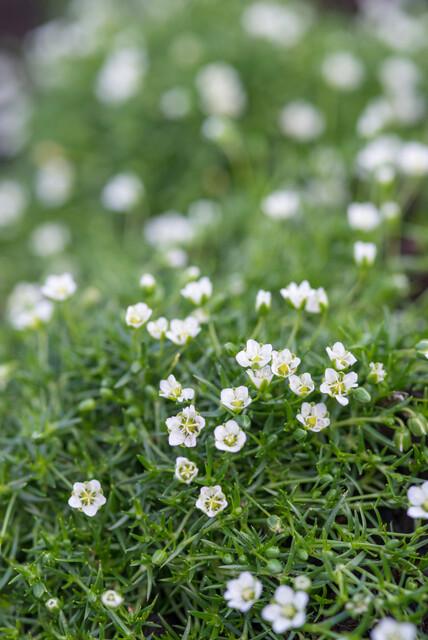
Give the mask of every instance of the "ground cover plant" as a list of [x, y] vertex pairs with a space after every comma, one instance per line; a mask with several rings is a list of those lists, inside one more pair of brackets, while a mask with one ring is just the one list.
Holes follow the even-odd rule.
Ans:
[[0, 181], [1, 290], [4, 322], [1, 331], [0, 633], [6, 639], [262, 639], [266, 638], [408, 640], [428, 637], [427, 533], [428, 509], [428, 332], [427, 125], [428, 15], [424, 3], [366, 2], [354, 17], [328, 12], [313, 4], [281, 2], [161, 2], [153, 3], [72, 2], [62, 16], [36, 30], [24, 45], [22, 68], [4, 54], [4, 68], [14, 68], [8, 117], [10, 138], [0, 148], [9, 158]]

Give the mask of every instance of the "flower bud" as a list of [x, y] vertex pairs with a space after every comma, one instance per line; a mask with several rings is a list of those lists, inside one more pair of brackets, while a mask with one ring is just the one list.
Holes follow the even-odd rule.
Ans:
[[367, 390], [366, 389], [362, 387], [358, 387], [352, 394], [356, 401], [357, 401], [364, 404], [369, 403], [371, 400], [371, 396]]
[[421, 413], [416, 413], [407, 421], [407, 425], [412, 434], [419, 437], [424, 436], [428, 434], [428, 423], [425, 417]]
[[411, 436], [408, 430], [404, 428], [400, 428], [395, 431], [394, 438], [394, 444], [399, 449], [400, 453], [409, 449], [411, 445]]

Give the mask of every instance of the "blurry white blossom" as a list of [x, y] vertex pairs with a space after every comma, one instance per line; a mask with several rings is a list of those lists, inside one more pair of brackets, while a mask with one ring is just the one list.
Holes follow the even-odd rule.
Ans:
[[40, 257], [46, 257], [60, 253], [65, 249], [70, 240], [70, 231], [64, 224], [55, 222], [49, 222], [40, 225], [34, 229], [30, 237], [30, 247], [33, 254]]
[[188, 261], [188, 255], [185, 250], [176, 247], [174, 248], [167, 249], [163, 255], [165, 261], [168, 266], [172, 268], [177, 269], [185, 267]]
[[337, 51], [326, 56], [323, 61], [321, 69], [324, 80], [331, 86], [342, 91], [352, 91], [358, 88], [361, 84], [364, 78], [365, 73], [363, 65], [359, 59], [355, 55], [348, 51]]
[[313, 289], [307, 280], [303, 281], [299, 285], [294, 282], [291, 283], [286, 287], [280, 290], [281, 296], [291, 304], [291, 306], [299, 310], [304, 309], [310, 313], [319, 313], [328, 307], [328, 298], [324, 288]]
[[118, 212], [127, 212], [133, 209], [140, 201], [144, 193], [144, 185], [138, 176], [132, 173], [123, 173], [112, 176], [104, 187], [101, 194], [101, 200], [104, 207], [110, 210]]
[[210, 280], [208, 277], [204, 277], [197, 281], [190, 282], [181, 290], [181, 294], [185, 299], [189, 300], [194, 304], [198, 306], [207, 302], [212, 295], [213, 288]]
[[123, 602], [123, 597], [119, 593], [111, 589], [104, 592], [101, 596], [101, 600], [104, 605], [109, 608], [118, 608]]
[[300, 207], [301, 201], [299, 193], [296, 191], [288, 189], [282, 189], [271, 193], [263, 199], [261, 206], [262, 212], [269, 217], [276, 220], [282, 220], [294, 217], [298, 212]]
[[402, 142], [397, 136], [389, 135], [382, 135], [368, 142], [361, 150], [358, 154], [356, 160], [357, 168], [360, 173], [365, 176], [371, 177], [373, 173], [385, 168], [394, 169], [397, 158], [401, 148]]
[[240, 116], [246, 105], [246, 96], [238, 73], [235, 68], [224, 62], [214, 62], [203, 67], [198, 73], [196, 79], [196, 84], [200, 97], [202, 108], [205, 113], [212, 115], [234, 117]]
[[191, 99], [189, 91], [186, 88], [177, 86], [166, 91], [161, 95], [160, 102], [160, 110], [167, 119], [172, 120], [179, 120], [185, 117], [190, 112], [191, 106]]
[[177, 319], [171, 320], [169, 330], [166, 331], [166, 337], [172, 342], [180, 346], [187, 344], [190, 340], [198, 335], [200, 331], [200, 324], [194, 317], [190, 316], [183, 320]]
[[415, 141], [403, 144], [398, 159], [398, 165], [400, 170], [404, 175], [409, 176], [420, 177], [428, 175], [428, 145]]
[[280, 114], [279, 121], [281, 132], [299, 142], [309, 142], [314, 140], [322, 134], [325, 128], [325, 122], [323, 114], [313, 105], [303, 100], [298, 100], [285, 105]]
[[353, 251], [354, 255], [354, 259], [357, 265], [372, 266], [376, 258], [377, 251], [377, 247], [374, 243], [358, 241], [354, 243]]
[[359, 203], [352, 203], [348, 206], [347, 215], [349, 226], [353, 229], [368, 232], [377, 228], [381, 222], [381, 216], [378, 208], [372, 202], [363, 202]]
[[144, 273], [140, 276], [139, 283], [140, 287], [147, 293], [152, 293], [156, 286], [156, 281], [153, 275], [149, 273]]
[[38, 199], [47, 207], [55, 207], [63, 205], [70, 197], [74, 181], [74, 168], [66, 158], [61, 155], [52, 155], [42, 161], [36, 173], [35, 180], [35, 192]]
[[41, 289], [42, 294], [49, 299], [56, 301], [64, 301], [71, 297], [77, 291], [77, 286], [73, 276], [69, 273], [65, 273], [58, 275], [49, 275]]
[[54, 611], [59, 608], [59, 600], [56, 598], [49, 598], [45, 603], [46, 608], [50, 611]]
[[256, 299], [255, 308], [257, 312], [262, 313], [269, 311], [271, 307], [272, 301], [272, 295], [270, 291], [260, 290], [257, 292]]
[[396, 220], [400, 217], [401, 211], [400, 205], [396, 202], [392, 201], [388, 201], [381, 204], [380, 209], [381, 214], [384, 220], [392, 221]]
[[286, 48], [290, 48], [296, 45], [302, 38], [306, 32], [310, 24], [310, 15], [301, 11], [299, 12], [289, 5], [283, 5], [275, 2], [267, 1], [258, 1], [253, 3], [245, 9], [242, 15], [242, 25], [245, 31], [251, 36], [267, 40], [274, 44]]
[[5, 227], [14, 223], [20, 219], [25, 209], [27, 202], [27, 197], [23, 188], [18, 182], [8, 179], [4, 179], [0, 181], [0, 228]]
[[272, 603], [264, 607], [262, 614], [263, 619], [272, 623], [273, 631], [278, 634], [282, 634], [287, 630], [300, 627], [305, 623], [306, 615], [306, 606], [308, 602], [308, 595], [303, 591], [293, 591], [290, 587], [281, 585], [276, 589]]
[[379, 362], [369, 362], [369, 373], [368, 377], [371, 382], [378, 384], [384, 381], [386, 376], [386, 372], [383, 363]]
[[413, 518], [417, 518], [428, 519], [428, 480], [419, 485], [411, 486], [408, 490], [407, 494], [410, 505], [407, 511], [407, 515]]
[[132, 98], [139, 91], [147, 66], [147, 60], [144, 51], [140, 49], [129, 47], [125, 47], [112, 52], [105, 61], [97, 76], [95, 84], [95, 91], [96, 95], [101, 102], [109, 104], [120, 104]]
[[152, 314], [152, 309], [148, 307], [146, 303], [141, 302], [127, 307], [125, 318], [125, 321], [127, 325], [136, 329], [141, 327], [148, 321]]
[[16, 285], [9, 297], [7, 303], [7, 316], [10, 323], [16, 330], [34, 329], [50, 321], [54, 308], [51, 302], [45, 299], [42, 294], [40, 287], [38, 285], [22, 282]]
[[157, 340], [160, 340], [165, 337], [168, 329], [168, 320], [164, 317], [160, 317], [156, 320], [148, 322], [147, 326], [147, 330], [151, 337]]
[[146, 239], [150, 244], [159, 247], [168, 247], [181, 244], [185, 244], [191, 241], [194, 236], [194, 227], [189, 219], [176, 211], [168, 211], [164, 213], [149, 219], [145, 225], [144, 231]]
[[414, 624], [406, 622], [399, 622], [390, 617], [386, 617], [381, 619], [371, 632], [371, 640], [416, 640], [417, 634], [417, 630]]

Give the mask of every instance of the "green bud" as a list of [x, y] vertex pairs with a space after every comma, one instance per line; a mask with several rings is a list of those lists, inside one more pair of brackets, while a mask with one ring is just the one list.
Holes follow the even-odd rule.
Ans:
[[222, 560], [224, 564], [233, 564], [234, 560], [232, 555], [230, 554], [225, 554], [222, 556]]
[[298, 549], [296, 554], [299, 559], [303, 561], [305, 561], [307, 560], [309, 556], [307, 551], [303, 549]]
[[96, 407], [96, 402], [94, 398], [89, 398], [80, 402], [78, 406], [78, 411], [82, 413], [89, 412], [95, 409]]
[[101, 387], [100, 392], [101, 397], [104, 399], [111, 399], [113, 396], [114, 395], [112, 389], [111, 389], [108, 387]]
[[413, 435], [418, 436], [424, 436], [428, 434], [428, 423], [425, 417], [421, 413], [415, 414], [408, 420], [407, 425]]
[[301, 441], [305, 440], [307, 438], [308, 434], [306, 430], [299, 428], [295, 430], [294, 435], [295, 439], [300, 442]]
[[159, 549], [153, 553], [151, 560], [154, 565], [160, 565], [167, 559], [168, 555], [166, 551], [162, 549]]
[[404, 428], [396, 429], [393, 440], [395, 445], [399, 450], [401, 452], [408, 450], [412, 444], [410, 432]]
[[279, 533], [283, 531], [283, 525], [281, 519], [277, 516], [269, 516], [267, 519], [267, 524], [270, 530], [276, 533]]
[[283, 569], [283, 565], [279, 560], [275, 559], [270, 559], [266, 566], [267, 570], [274, 574], [282, 573]]
[[357, 401], [364, 404], [370, 402], [371, 400], [371, 396], [367, 390], [363, 387], [359, 387], [353, 391], [352, 395], [355, 399]]
[[278, 546], [271, 546], [266, 549], [265, 554], [267, 558], [278, 558], [281, 552]]

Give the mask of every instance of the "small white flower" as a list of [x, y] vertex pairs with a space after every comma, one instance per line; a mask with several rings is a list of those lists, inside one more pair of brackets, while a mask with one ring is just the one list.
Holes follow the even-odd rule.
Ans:
[[411, 486], [408, 490], [407, 494], [410, 504], [410, 505], [407, 511], [407, 515], [413, 518], [417, 518], [428, 519], [428, 481], [425, 481], [421, 486]]
[[165, 91], [160, 98], [160, 110], [167, 119], [174, 120], [179, 120], [185, 117], [189, 112], [191, 108], [191, 97], [189, 91], [185, 88], [178, 86]]
[[167, 419], [166, 424], [169, 434], [168, 443], [172, 446], [182, 445], [186, 447], [195, 447], [197, 443], [197, 438], [202, 430], [205, 426], [205, 419], [196, 411], [194, 406], [192, 405], [186, 407], [178, 414]]
[[351, 203], [348, 207], [347, 214], [349, 226], [353, 229], [368, 232], [377, 228], [381, 222], [381, 214], [377, 207], [372, 202], [366, 202], [362, 203]]
[[377, 250], [376, 244], [368, 242], [358, 241], [354, 243], [353, 251], [354, 255], [354, 259], [357, 265], [372, 266], [376, 258]]
[[428, 145], [417, 142], [408, 142], [403, 145], [398, 158], [398, 163], [400, 171], [405, 175], [409, 176], [420, 177], [428, 174]]
[[142, 198], [144, 191], [144, 186], [139, 177], [132, 173], [121, 173], [112, 177], [104, 187], [101, 194], [101, 199], [103, 206], [107, 209], [121, 213], [125, 213], [135, 208]]
[[383, 363], [379, 362], [370, 362], [369, 365], [370, 371], [368, 376], [370, 380], [377, 384], [378, 384], [384, 381], [386, 376], [386, 372]]
[[71, 274], [69, 273], [65, 273], [61, 275], [49, 275], [41, 289], [42, 294], [49, 299], [57, 301], [63, 301], [68, 299], [75, 293], [77, 286]]
[[387, 201], [382, 204], [380, 208], [381, 216], [386, 220], [391, 221], [395, 221], [400, 217], [401, 211], [400, 205], [396, 202], [392, 201]]
[[273, 373], [270, 366], [268, 365], [260, 369], [252, 370], [247, 368], [246, 372], [253, 384], [257, 389], [262, 390], [266, 389], [269, 385], [273, 377]]
[[42, 325], [50, 321], [53, 314], [54, 308], [53, 304], [42, 296], [40, 287], [29, 283], [22, 282], [17, 284], [8, 299], [7, 306], [7, 313], [10, 324], [16, 329], [21, 331], [27, 329], [36, 329]]
[[130, 47], [123, 47], [110, 53], [100, 70], [96, 79], [95, 88], [95, 92], [98, 99], [102, 102], [108, 104], [120, 104], [125, 102], [134, 96], [138, 91], [147, 67], [147, 61], [144, 51]]
[[198, 474], [199, 470], [196, 464], [190, 460], [185, 457], [177, 457], [175, 467], [175, 478], [181, 482], [186, 484], [190, 484], [195, 478]]
[[191, 281], [197, 280], [200, 276], [200, 269], [198, 266], [192, 265], [186, 268], [185, 273], [184, 273], [186, 280]]
[[101, 600], [104, 605], [109, 608], [118, 608], [123, 602], [123, 597], [119, 593], [114, 590], [106, 590], [101, 596]]
[[212, 295], [213, 288], [210, 279], [207, 277], [203, 277], [198, 281], [190, 282], [181, 290], [181, 294], [183, 298], [190, 300], [194, 304], [198, 306], [205, 303]]
[[272, 348], [272, 344], [261, 344], [252, 339], [249, 339], [246, 344], [246, 349], [239, 352], [236, 356], [236, 360], [241, 367], [248, 368], [262, 368], [268, 364], [271, 360]]
[[220, 485], [216, 485], [214, 486], [205, 486], [200, 489], [199, 497], [196, 503], [196, 507], [205, 513], [208, 517], [212, 518], [225, 509], [228, 505], [228, 503]]
[[323, 114], [313, 105], [303, 100], [298, 100], [288, 104], [282, 109], [279, 119], [279, 123], [282, 133], [292, 138], [298, 142], [309, 142], [319, 137], [323, 132], [325, 128], [325, 120]]
[[259, 598], [262, 592], [262, 583], [249, 572], [242, 572], [237, 579], [229, 580], [227, 583], [227, 589], [224, 594], [227, 604], [230, 608], [236, 609], [244, 613], [248, 611]]
[[74, 179], [74, 169], [70, 162], [64, 157], [60, 155], [52, 155], [42, 162], [44, 163], [39, 168], [36, 174], [35, 190], [37, 198], [47, 207], [58, 207], [64, 204], [68, 199], [72, 191]]
[[241, 450], [245, 443], [247, 438], [245, 433], [234, 420], [229, 420], [224, 424], [217, 426], [214, 431], [215, 443], [215, 447], [219, 450], [231, 452], [237, 452]]
[[199, 334], [200, 330], [200, 324], [194, 317], [190, 316], [183, 320], [173, 319], [170, 323], [170, 328], [166, 333], [166, 337], [175, 344], [180, 345], [184, 345]]
[[272, 628], [275, 633], [281, 634], [289, 629], [301, 627], [305, 623], [306, 615], [306, 606], [308, 602], [308, 595], [303, 591], [293, 591], [289, 586], [281, 586], [276, 589], [273, 603], [266, 606], [262, 611], [262, 617], [266, 620], [272, 623]]
[[354, 616], [363, 614], [367, 611], [373, 598], [371, 596], [360, 593], [356, 593], [351, 600], [346, 603], [345, 608], [346, 610], [351, 612]]
[[371, 640], [415, 640], [417, 632], [415, 625], [405, 622], [401, 623], [390, 617], [387, 617], [380, 620], [380, 622], [375, 626], [371, 632]]
[[270, 291], [260, 290], [257, 292], [256, 299], [255, 308], [257, 312], [262, 313], [269, 311], [271, 307], [272, 295]]
[[69, 506], [82, 512], [86, 515], [91, 517], [95, 516], [100, 507], [106, 503], [106, 499], [102, 491], [99, 481], [93, 479], [93, 480], [82, 482], [77, 482], [73, 484], [72, 494], [68, 501]]
[[166, 264], [170, 267], [176, 269], [180, 268], [185, 267], [188, 261], [188, 256], [185, 250], [178, 248], [172, 248], [167, 250], [164, 254], [164, 259]]
[[296, 590], [308, 591], [310, 588], [312, 583], [310, 578], [305, 575], [295, 576], [293, 583]]
[[304, 280], [301, 284], [298, 285], [294, 282], [290, 283], [287, 287], [281, 289], [280, 292], [281, 296], [286, 300], [288, 300], [293, 307], [297, 309], [303, 309], [310, 295], [312, 294], [313, 290], [308, 281]]
[[137, 304], [129, 306], [126, 311], [126, 315], [125, 320], [127, 325], [137, 329], [141, 327], [148, 321], [152, 314], [152, 310], [144, 303], [137, 303]]
[[329, 358], [333, 363], [334, 367], [338, 370], [344, 370], [348, 368], [357, 362], [357, 360], [353, 354], [345, 349], [344, 345], [340, 342], [335, 342], [332, 347], [327, 346], [326, 349]]
[[156, 281], [153, 275], [149, 273], [143, 273], [140, 278], [139, 282], [140, 286], [145, 292], [149, 293], [153, 291], [155, 289], [156, 285]]
[[[195, 234], [194, 226], [189, 218], [174, 210], [169, 210], [159, 215], [152, 217], [145, 223], [144, 234], [146, 239], [149, 244], [158, 248], [171, 249], [177, 249], [177, 246], [191, 242]], [[185, 265], [187, 261], [187, 254], [183, 260], [183, 253], [180, 258], [175, 260], [171, 260], [171, 266], [175, 266], [180, 267]]]
[[289, 385], [291, 390], [298, 396], [305, 397], [310, 394], [314, 390], [315, 386], [310, 373], [304, 373], [299, 376], [294, 374], [289, 376]]
[[323, 403], [308, 403], [304, 402], [301, 407], [300, 413], [296, 417], [298, 421], [311, 431], [318, 432], [328, 427], [330, 423], [329, 414], [326, 405]]
[[358, 377], [354, 371], [346, 374], [343, 372], [338, 372], [328, 367], [325, 371], [323, 381], [320, 387], [320, 391], [336, 399], [339, 404], [345, 406], [349, 403], [349, 399], [346, 397], [352, 388], [358, 387], [357, 381]]
[[308, 297], [305, 305], [305, 309], [307, 312], [317, 314], [324, 310], [328, 308], [328, 298], [324, 288], [320, 287], [320, 288], [312, 290]]
[[194, 399], [195, 391], [191, 388], [183, 388], [181, 384], [176, 380], [175, 376], [171, 374], [166, 380], [160, 380], [160, 389], [159, 396], [181, 403], [190, 401]]
[[237, 413], [241, 411], [250, 404], [252, 400], [250, 399], [248, 388], [245, 386], [240, 386], [236, 388], [226, 388], [221, 391], [221, 402], [224, 406], [232, 411]]
[[27, 196], [23, 189], [19, 183], [11, 180], [0, 180], [0, 228], [5, 227], [18, 221], [21, 217], [25, 209], [27, 202]]
[[216, 62], [207, 65], [202, 68], [197, 75], [196, 80], [196, 86], [199, 93], [203, 111], [208, 114], [212, 115], [234, 117], [239, 117], [243, 111], [246, 105], [246, 96], [238, 72], [229, 64], [222, 62]]
[[168, 329], [168, 320], [164, 317], [160, 317], [156, 320], [148, 322], [147, 326], [147, 330], [151, 337], [157, 340], [160, 340], [165, 337], [166, 333]]
[[364, 68], [360, 60], [351, 53], [347, 51], [337, 51], [325, 57], [322, 66], [322, 74], [325, 81], [331, 86], [339, 90], [348, 92], [357, 89], [362, 83], [364, 76]]
[[68, 228], [64, 225], [60, 223], [44, 223], [35, 228], [30, 238], [30, 248], [33, 254], [42, 258], [54, 255], [62, 252], [70, 241], [70, 233]]
[[299, 210], [300, 204], [300, 196], [297, 191], [287, 189], [283, 189], [273, 192], [263, 199], [261, 206], [262, 212], [268, 217], [275, 220], [285, 220], [296, 216]]
[[295, 373], [301, 361], [294, 353], [287, 349], [284, 349], [280, 351], [272, 351], [272, 363], [271, 365], [273, 373], [277, 376], [284, 378], [286, 378]]
[[46, 601], [45, 605], [48, 610], [53, 611], [59, 608], [59, 602], [57, 598], [50, 598]]
[[276, 45], [287, 49], [296, 45], [302, 38], [310, 25], [311, 19], [311, 15], [305, 12], [300, 12], [290, 5], [284, 5], [274, 2], [260, 1], [255, 1], [246, 7], [242, 15], [242, 25], [246, 32], [252, 37], [265, 39], [270, 42]]

